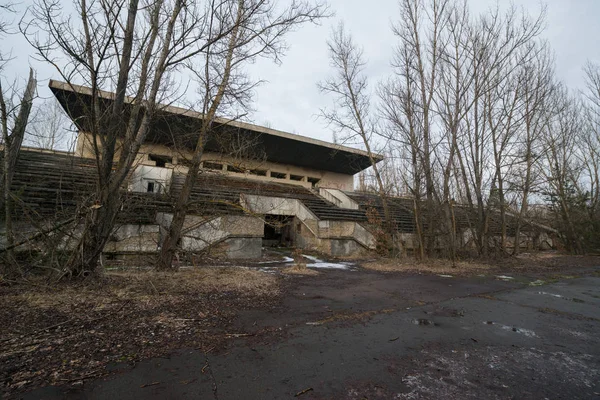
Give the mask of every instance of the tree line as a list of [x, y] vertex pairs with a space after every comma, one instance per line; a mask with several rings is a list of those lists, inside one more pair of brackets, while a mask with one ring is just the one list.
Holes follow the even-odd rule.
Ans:
[[[370, 88], [362, 49], [342, 24], [335, 30], [329, 42], [330, 59], [334, 74], [319, 87], [335, 99], [334, 107], [322, 111], [322, 116], [342, 140], [360, 139], [368, 150], [382, 148], [387, 162], [372, 167], [370, 188], [380, 194], [387, 209], [385, 198], [392, 195], [407, 195], [415, 199], [414, 211], [417, 228], [418, 256], [423, 257], [433, 254], [436, 242], [443, 241], [447, 256], [455, 260], [459, 248], [454, 212], [456, 204], [468, 210], [469, 227], [479, 255], [488, 256], [493, 251], [505, 254], [518, 254], [524, 223], [539, 220], [556, 229], [561, 244], [569, 251], [580, 253], [600, 250], [599, 176], [600, 166], [600, 66], [590, 62], [582, 70], [587, 86], [584, 91], [572, 91], [556, 77], [553, 54], [549, 43], [542, 39], [546, 11], [543, 7], [537, 16], [531, 16], [513, 6], [504, 11], [497, 8], [480, 15], [471, 14], [467, 2], [458, 0], [400, 0], [397, 20], [392, 29], [396, 39], [391, 60], [392, 74]], [[491, 218], [499, 219], [502, 232], [497, 244], [490, 229]], [[509, 218], [516, 221], [515, 233], [509, 237], [506, 226]]]

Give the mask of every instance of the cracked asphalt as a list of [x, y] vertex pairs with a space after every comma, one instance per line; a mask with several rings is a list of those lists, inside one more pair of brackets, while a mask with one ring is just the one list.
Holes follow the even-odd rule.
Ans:
[[[193, 349], [180, 350], [167, 358], [146, 360], [134, 366], [115, 366], [115, 374], [77, 388], [50, 387], [27, 393], [23, 398], [150, 399], [500, 399], [600, 399], [600, 267], [572, 277], [564, 276], [550, 283], [531, 286], [539, 277], [516, 277], [505, 281], [493, 276], [462, 278], [448, 278], [432, 275], [387, 274], [364, 271], [324, 271], [320, 276], [295, 278], [279, 306], [269, 310], [250, 310], [237, 317], [236, 330], [250, 336], [233, 339], [227, 348], [206, 353]], [[276, 332], [269, 335], [251, 335], [263, 331]]]

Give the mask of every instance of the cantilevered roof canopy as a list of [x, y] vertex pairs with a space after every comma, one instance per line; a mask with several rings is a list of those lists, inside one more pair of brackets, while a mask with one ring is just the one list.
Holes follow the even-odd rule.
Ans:
[[[368, 153], [364, 151], [319, 140], [247, 123], [219, 118], [216, 126], [206, 144], [205, 150], [213, 152], [236, 152], [246, 157], [256, 157], [272, 162], [348, 174], [354, 174], [371, 166]], [[147, 137], [147, 142], [182, 148], [193, 149], [196, 143], [203, 114], [188, 109], [162, 105]], [[80, 131], [90, 131], [89, 111], [91, 103], [91, 88], [50, 80], [49, 86], [60, 103]], [[99, 95], [102, 100], [102, 106], [105, 110], [114, 99], [114, 93], [100, 91]], [[381, 161], [383, 157], [375, 154], [376, 161]], [[127, 104], [131, 103], [132, 99], [128, 97]]]

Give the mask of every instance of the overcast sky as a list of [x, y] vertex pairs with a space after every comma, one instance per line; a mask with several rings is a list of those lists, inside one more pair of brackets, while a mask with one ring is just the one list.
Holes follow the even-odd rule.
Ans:
[[[326, 41], [333, 27], [342, 19], [357, 43], [363, 47], [368, 63], [367, 73], [373, 86], [390, 72], [389, 64], [395, 41], [390, 28], [397, 15], [397, 0], [328, 0], [332, 10], [336, 13], [334, 17], [323, 22], [321, 26], [304, 26], [287, 38], [289, 49], [281, 65], [275, 65], [268, 61], [260, 61], [251, 67], [251, 75], [267, 81], [256, 92], [252, 122], [281, 130], [330, 141], [333, 133], [317, 117], [320, 108], [328, 105], [330, 101], [317, 91], [316, 83], [327, 77], [330, 72], [327, 54]], [[546, 0], [548, 11], [544, 35], [555, 52], [557, 76], [571, 88], [581, 88], [583, 84], [582, 68], [587, 59], [600, 63], [600, 0]], [[25, 80], [27, 70], [26, 65], [30, 64], [36, 69], [40, 83], [40, 96], [50, 97], [46, 79], [59, 75], [46, 65], [42, 65], [29, 58], [31, 52], [22, 38], [14, 35], [2, 40], [2, 51], [12, 50], [14, 58], [3, 73], [8, 80], [18, 76]], [[479, 13], [496, 4], [496, 0], [470, 0], [472, 14]], [[513, 0], [514, 4], [522, 6], [532, 14], [538, 15], [541, 2], [537, 0]], [[510, 5], [509, 0], [498, 0], [501, 8]], [[20, 8], [24, 8], [30, 1], [21, 2]]]

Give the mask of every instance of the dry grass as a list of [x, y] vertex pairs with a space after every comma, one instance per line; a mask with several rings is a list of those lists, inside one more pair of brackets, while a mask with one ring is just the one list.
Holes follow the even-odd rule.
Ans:
[[75, 285], [67, 284], [50, 287], [39, 286], [34, 290], [23, 290], [14, 295], [13, 300], [17, 301], [23, 301], [32, 307], [67, 312], [75, 305], [83, 303], [93, 306], [94, 312], [107, 308], [114, 302], [127, 301], [133, 301], [148, 304], [160, 298], [168, 297], [173, 298], [215, 292], [235, 292], [244, 296], [274, 296], [280, 293], [279, 283], [276, 277], [261, 272], [240, 267], [204, 267], [174, 272], [139, 271], [113, 272], [107, 272], [99, 281], [91, 284]]
[[135, 272], [111, 272], [106, 275], [112, 280], [121, 280], [123, 285], [122, 289], [127, 292], [152, 294], [161, 293], [175, 294], [180, 293], [198, 292], [203, 293], [217, 291], [232, 291], [251, 296], [267, 296], [279, 294], [278, 281], [276, 277], [259, 271], [242, 267], [203, 267], [171, 272], [157, 272], [153, 271]]
[[495, 265], [482, 262], [466, 261], [460, 261], [453, 264], [448, 260], [431, 259], [423, 261], [419, 261], [407, 259], [378, 259], [380, 260], [366, 262], [361, 264], [362, 268], [384, 272], [423, 272], [436, 274], [463, 275], [482, 273], [495, 269]]

